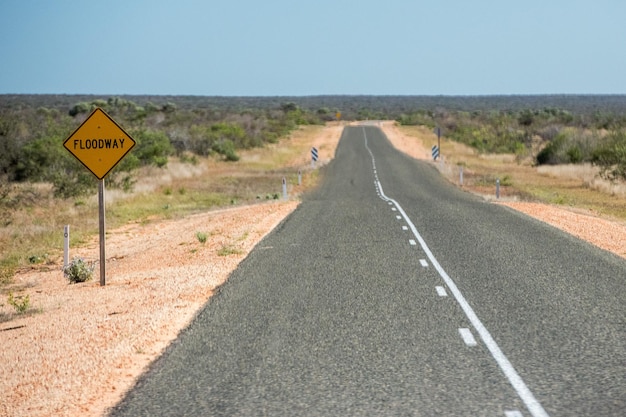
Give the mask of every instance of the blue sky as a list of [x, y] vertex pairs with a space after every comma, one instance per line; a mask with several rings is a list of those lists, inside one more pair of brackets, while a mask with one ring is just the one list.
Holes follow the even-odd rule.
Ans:
[[105, 1], [65, 0], [0, 0], [0, 94], [123, 94], [255, 96], [345, 94], [408, 95], [575, 94], [626, 94], [626, 2], [621, 0], [429, 0], [318, 0], [314, 1], [278, 0], [253, 1], [249, 0], [109, 0]]

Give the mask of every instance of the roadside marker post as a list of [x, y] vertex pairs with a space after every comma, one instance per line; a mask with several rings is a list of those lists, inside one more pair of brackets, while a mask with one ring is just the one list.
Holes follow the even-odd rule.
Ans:
[[99, 181], [99, 190], [98, 194], [99, 210], [100, 258], [100, 285], [105, 287], [106, 281], [105, 220], [105, 188], [104, 179], [108, 174], [135, 145], [136, 143], [115, 121], [100, 108], [96, 108], [87, 118], [64, 142], [63, 146], [86, 167], [89, 171], [93, 173]]
[[463, 166], [460, 166], [460, 170], [459, 175], [460, 176], [459, 181], [461, 186], [463, 186]]
[[500, 197], [500, 179], [497, 179], [496, 182], [496, 198], [499, 199]]
[[70, 239], [69, 237], [70, 229], [70, 225], [65, 225], [64, 228], [64, 268], [68, 266], [69, 264], [69, 243]]
[[288, 197], [287, 192], [287, 186], [285, 177], [282, 178], [282, 183], [283, 199], [286, 200], [287, 200]]
[[302, 175], [301, 170], [298, 170], [298, 185], [300, 186], [302, 182]]
[[318, 162], [319, 154], [317, 148], [313, 147], [312, 146], [311, 152], [312, 164], [312, 168], [315, 168], [315, 164], [317, 160]]
[[435, 145], [434, 145], [431, 150], [431, 152], [433, 159], [434, 160], [436, 161], [439, 156], [439, 147]]

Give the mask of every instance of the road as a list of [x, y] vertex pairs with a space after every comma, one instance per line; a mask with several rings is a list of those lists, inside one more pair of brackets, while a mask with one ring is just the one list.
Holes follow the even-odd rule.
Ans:
[[289, 416], [401, 416], [618, 416], [626, 410], [626, 261], [505, 207], [491, 204], [449, 185], [430, 165], [410, 158], [396, 151], [377, 127], [349, 127], [344, 130], [334, 161], [324, 168], [323, 182], [318, 190], [305, 197], [300, 207], [252, 251], [191, 324], [156, 362], [121, 403], [111, 411], [111, 416], [216, 415]]

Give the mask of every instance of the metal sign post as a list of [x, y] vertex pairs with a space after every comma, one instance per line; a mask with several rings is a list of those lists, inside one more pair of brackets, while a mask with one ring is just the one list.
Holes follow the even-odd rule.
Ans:
[[439, 153], [441, 152], [441, 147], [440, 143], [441, 139], [441, 131], [440, 127], [437, 127], [437, 128], [438, 145], [437, 146]]
[[106, 228], [105, 221], [105, 188], [104, 179], [99, 180], [99, 233], [100, 237], [99, 241], [100, 245], [100, 285], [105, 287], [106, 281], [106, 270], [105, 237], [106, 233], [105, 232]]

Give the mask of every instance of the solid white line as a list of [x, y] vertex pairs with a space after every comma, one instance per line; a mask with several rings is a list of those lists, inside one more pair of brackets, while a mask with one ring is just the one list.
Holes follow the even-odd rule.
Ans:
[[476, 340], [471, 332], [468, 328], [459, 328], [459, 332], [464, 342], [467, 346], [476, 346], [477, 344]]
[[435, 286], [437, 293], [440, 297], [447, 297], [447, 292], [446, 292], [444, 287], [440, 286]]
[[379, 181], [378, 185], [382, 198], [395, 204], [432, 264], [442, 278], [485, 344], [493, 357], [503, 372], [526, 406], [533, 417], [547, 417], [548, 415], [504, 354], [464, 297], [454, 282], [448, 275], [436, 259], [402, 207], [394, 200], [386, 196]]
[[518, 410], [508, 410], [506, 411], [505, 412], [505, 416], [508, 417], [523, 417], [523, 414]]
[[424, 267], [428, 267], [428, 262], [424, 259], [420, 259], [419, 261], [423, 268]]
[[[492, 356], [511, 384], [533, 417], [548, 417], [548, 415], [539, 402], [534, 396], [503, 352], [499, 347], [489, 332], [479, 319], [454, 282], [448, 275], [436, 259], [406, 213], [396, 201], [386, 196], [379, 181], [377, 181], [377, 188], [379, 189], [382, 199], [396, 206], [420, 244], [429, 259], [440, 275], [459, 304], [469, 320], [490, 352]], [[373, 154], [367, 144], [367, 136], [363, 127], [363, 132], [365, 140], [365, 145], [373, 160]]]
[[414, 246], [416, 245], [416, 241], [412, 239], [409, 240], [410, 245]]

